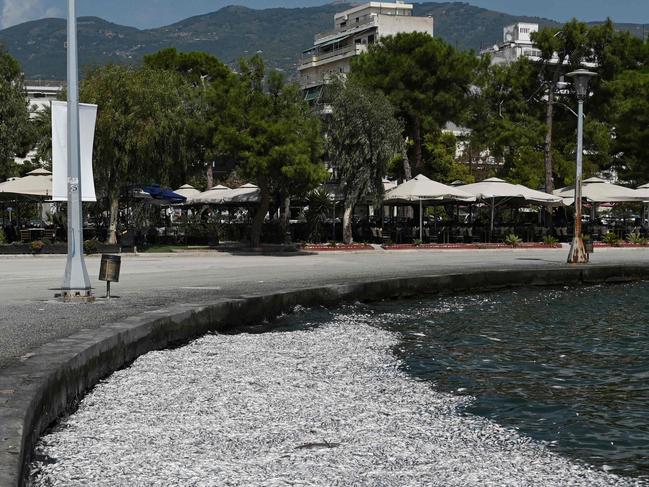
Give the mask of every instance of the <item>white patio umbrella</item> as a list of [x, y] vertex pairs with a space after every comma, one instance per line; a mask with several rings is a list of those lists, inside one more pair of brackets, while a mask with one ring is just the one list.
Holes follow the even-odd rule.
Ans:
[[476, 200], [475, 196], [458, 188], [442, 184], [432, 180], [423, 175], [419, 175], [414, 178], [398, 186], [387, 193], [384, 199], [385, 202], [408, 203], [419, 202], [420, 212], [420, 240], [423, 240], [423, 205], [424, 201], [435, 201], [439, 202], [450, 201], [458, 201], [471, 202]]
[[179, 195], [183, 196], [189, 199], [191, 197], [199, 195], [201, 192], [192, 186], [188, 184], [185, 184], [173, 192]]
[[487, 179], [482, 182], [459, 186], [458, 188], [475, 196], [477, 199], [489, 202], [491, 206], [491, 231], [493, 231], [494, 225], [494, 217], [496, 200], [505, 201], [516, 199], [545, 206], [561, 206], [564, 204], [563, 199], [557, 196], [528, 188], [522, 185], [514, 184], [509, 183], [496, 177]]
[[[636, 190], [613, 184], [597, 177], [593, 177], [583, 181], [582, 186], [582, 194], [584, 199], [590, 203], [640, 202], [647, 196], [641, 191]], [[564, 199], [565, 205], [570, 205], [574, 203], [574, 185], [555, 190], [553, 194]]]
[[226, 193], [223, 198], [222, 204], [236, 205], [239, 204], [252, 204], [259, 203], [261, 199], [259, 187], [251, 183], [247, 183], [238, 188], [232, 190]]
[[644, 202], [649, 204], [649, 183], [644, 185], [637, 188], [638, 189], [636, 190], [640, 192]]
[[21, 178], [14, 178], [0, 184], [0, 195], [24, 196], [40, 198], [47, 198], [52, 196], [52, 173], [46, 169], [40, 168], [30, 172], [25, 176]]
[[232, 190], [225, 186], [221, 185], [217, 185], [204, 192], [191, 196], [187, 197], [186, 204], [221, 204], [223, 200], [224, 195]]

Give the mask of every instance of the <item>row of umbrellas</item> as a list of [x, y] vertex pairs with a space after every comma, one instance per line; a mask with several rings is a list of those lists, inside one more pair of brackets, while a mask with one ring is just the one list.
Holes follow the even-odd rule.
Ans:
[[244, 205], [258, 203], [260, 200], [260, 191], [259, 187], [251, 183], [247, 183], [238, 188], [232, 189], [222, 185], [218, 185], [206, 191], [201, 193], [187, 185], [179, 189], [191, 192], [187, 197], [186, 204], [190, 205], [197, 204], [235, 205]]
[[[552, 195], [516, 184], [512, 184], [498, 178], [490, 178], [478, 183], [455, 186], [448, 186], [431, 180], [422, 174], [388, 192], [385, 198], [386, 202], [410, 203], [420, 201], [485, 201], [504, 198], [517, 199], [546, 206], [568, 206], [574, 203], [574, 186], [565, 187], [555, 190]], [[597, 177], [593, 177], [583, 181], [582, 195], [588, 203], [643, 202], [649, 202], [649, 184], [643, 185], [636, 190], [613, 184]]]
[[[449, 186], [433, 181], [423, 175], [419, 175], [414, 178], [400, 185], [387, 193], [385, 199], [385, 203], [404, 204], [411, 204], [419, 201], [420, 211], [420, 239], [423, 231], [423, 209], [424, 203], [463, 202], [483, 201], [491, 205], [491, 228], [493, 232], [495, 205], [511, 200], [552, 207], [570, 205], [574, 203], [575, 186], [558, 189], [550, 194], [528, 188], [522, 185], [512, 184], [498, 178], [491, 178], [478, 183], [455, 186]], [[649, 184], [635, 190], [612, 184], [600, 178], [593, 177], [584, 181], [582, 192], [584, 198], [591, 203], [630, 202], [649, 202]]]
[[[413, 203], [455, 201], [464, 202], [514, 199], [547, 206], [571, 205], [574, 201], [574, 186], [557, 189], [552, 195], [496, 178], [491, 178], [478, 183], [458, 186], [449, 186], [433, 181], [421, 174], [414, 178], [388, 191], [385, 199], [386, 203], [409, 204]], [[185, 185], [173, 192], [155, 185], [143, 187], [143, 191], [155, 198], [176, 200], [188, 204], [253, 204], [259, 201], [260, 191], [258, 187], [249, 183], [233, 189], [218, 185], [204, 192], [199, 191], [189, 185]], [[600, 178], [594, 177], [584, 181], [582, 193], [585, 200], [590, 203], [635, 202], [641, 201], [649, 202], [649, 183], [635, 190], [610, 183]], [[52, 172], [39, 168], [20, 178], [13, 178], [0, 184], [0, 194], [19, 195], [31, 197], [48, 198], [52, 193]]]

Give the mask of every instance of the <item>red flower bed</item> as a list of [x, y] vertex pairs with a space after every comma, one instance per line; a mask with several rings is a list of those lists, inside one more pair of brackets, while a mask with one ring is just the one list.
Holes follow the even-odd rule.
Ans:
[[373, 250], [373, 247], [367, 244], [352, 244], [348, 245], [342, 244], [336, 244], [335, 246], [328, 244], [306, 244], [302, 246], [302, 250], [311, 251], [348, 251], [369, 250]]
[[382, 245], [382, 249], [388, 250], [428, 249], [437, 250], [485, 250], [522, 248], [543, 249], [552, 249], [561, 248], [561, 244], [550, 244], [531, 242], [521, 243], [514, 247], [510, 245], [502, 243], [474, 243], [470, 244], [460, 243], [434, 244], [435, 243], [418, 245], [408, 244]]
[[593, 245], [596, 248], [616, 248], [614, 247], [623, 248], [649, 248], [649, 246], [645, 245], [637, 244], [626, 242], [620, 242], [614, 245], [608, 244], [604, 242], [594, 242]]

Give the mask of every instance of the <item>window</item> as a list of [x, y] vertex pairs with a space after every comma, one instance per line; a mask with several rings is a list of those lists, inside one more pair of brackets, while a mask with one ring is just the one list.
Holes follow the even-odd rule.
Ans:
[[373, 44], [375, 41], [375, 36], [373, 35], [369, 35], [368, 38], [368, 44]]

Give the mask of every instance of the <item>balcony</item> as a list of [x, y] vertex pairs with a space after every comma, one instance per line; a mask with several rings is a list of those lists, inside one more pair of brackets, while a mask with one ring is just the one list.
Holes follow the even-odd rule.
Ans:
[[370, 28], [378, 26], [378, 17], [368, 17], [366, 21], [361, 22], [357, 24], [350, 25], [343, 29], [336, 29], [316, 34], [315, 37], [315, 44], [325, 42], [338, 36], [349, 35]]
[[335, 58], [340, 58], [351, 57], [362, 54], [367, 51], [367, 44], [351, 44], [338, 49], [323, 53], [311, 55], [303, 55], [302, 59], [298, 68], [300, 70], [316, 66], [320, 64], [325, 64]]

